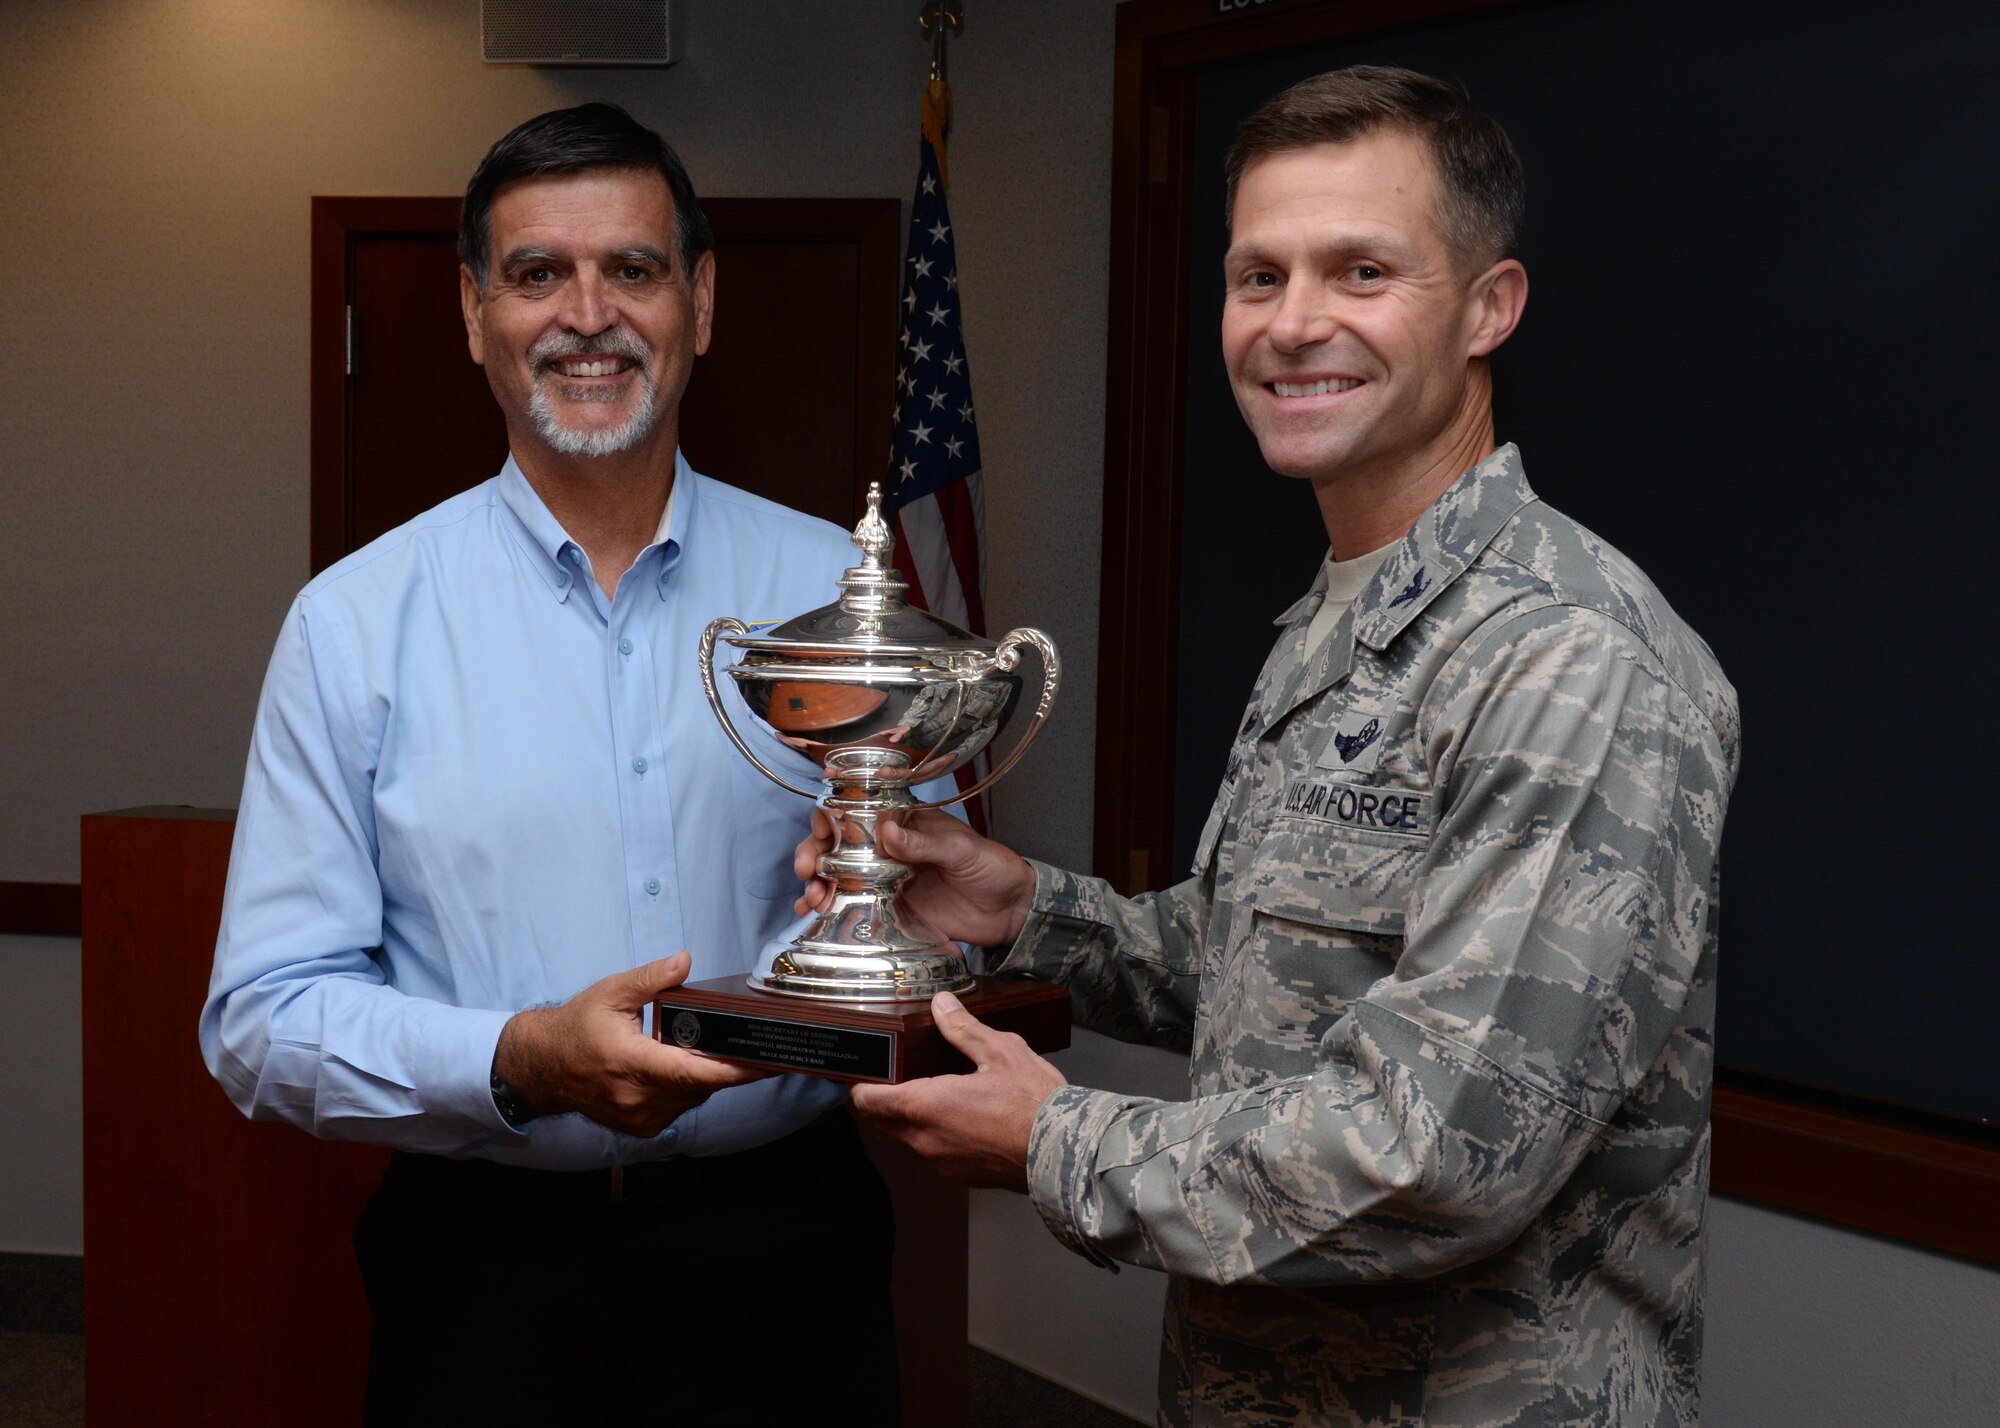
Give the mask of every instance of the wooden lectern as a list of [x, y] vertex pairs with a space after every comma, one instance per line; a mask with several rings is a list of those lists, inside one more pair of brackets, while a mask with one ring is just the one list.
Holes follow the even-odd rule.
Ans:
[[[369, 1320], [348, 1237], [387, 1160], [386, 1150], [319, 1141], [287, 1125], [248, 1122], [230, 1104], [201, 1063], [195, 1029], [208, 981], [234, 824], [231, 811], [153, 807], [85, 816], [82, 829], [86, 1339], [86, 1391], [92, 1428], [165, 1423], [347, 1428], [360, 1420]], [[966, 1421], [966, 1197], [899, 1148], [871, 1139], [870, 1148], [892, 1189], [898, 1214], [894, 1293], [907, 1422], [959, 1426]]]

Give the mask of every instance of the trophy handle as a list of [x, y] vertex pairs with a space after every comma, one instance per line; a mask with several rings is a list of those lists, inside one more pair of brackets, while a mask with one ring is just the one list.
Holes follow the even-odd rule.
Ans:
[[710, 622], [705, 629], [699, 645], [699, 663], [702, 685], [710, 706], [732, 743], [751, 764], [773, 782], [795, 794], [816, 802], [820, 797], [820, 791], [800, 789], [767, 767], [736, 730], [720, 696], [713, 669], [713, 660], [716, 642], [721, 633], [748, 634], [748, 626], [734, 617], [720, 617]]
[[1010, 672], [1018, 665], [1021, 648], [1032, 646], [1038, 653], [1042, 663], [1042, 687], [1037, 706], [1030, 723], [1011, 751], [987, 776], [954, 797], [933, 803], [916, 799], [914, 806], [924, 808], [945, 808], [975, 797], [1007, 773], [1022, 756], [1044, 723], [1053, 703], [1060, 681], [1060, 660], [1052, 641], [1040, 630], [1023, 627], [1009, 632], [998, 644], [992, 664], [980, 674], [995, 669]]

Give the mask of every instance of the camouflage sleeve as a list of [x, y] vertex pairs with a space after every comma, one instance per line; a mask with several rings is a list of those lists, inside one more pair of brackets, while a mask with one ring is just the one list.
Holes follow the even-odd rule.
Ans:
[[1035, 901], [1028, 920], [999, 971], [1022, 973], [1068, 986], [1079, 1023], [1121, 1040], [1188, 1050], [1194, 1018], [1202, 948], [1208, 922], [1210, 891], [1206, 878], [1191, 879], [1165, 891], [1128, 899], [1116, 894], [1106, 882], [1029, 861], [1036, 874]]
[[[1392, 971], [1341, 1010], [1310, 1053], [1310, 1074], [1281, 1075], [1187, 1102], [1157, 1102], [1066, 1086], [1041, 1108], [1030, 1145], [1029, 1180], [1034, 1203], [1056, 1237], [1093, 1260], [1118, 1259], [1214, 1283], [1316, 1284], [1425, 1277], [1491, 1254], [1513, 1240], [1553, 1196], [1675, 1035], [1706, 934], [1721, 807], [1733, 775], [1733, 750], [1626, 628], [1598, 614], [1553, 605], [1495, 624], [1466, 644], [1431, 687], [1418, 721], [1438, 796], [1437, 825], [1409, 888], [1405, 943]], [[1300, 956], [1327, 955], [1339, 933], [1290, 923], [1263, 905], [1235, 911], [1220, 965], [1259, 954], [1254, 939], [1286, 940]], [[1705, 1115], [1706, 1077], [1667, 1058], [1685, 1115]], [[1309, 888], [1313, 870], [1303, 865], [1291, 882]]]

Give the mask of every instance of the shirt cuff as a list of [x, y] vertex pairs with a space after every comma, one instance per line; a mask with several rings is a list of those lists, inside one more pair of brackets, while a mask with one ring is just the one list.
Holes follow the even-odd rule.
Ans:
[[1024, 859], [1035, 874], [1035, 888], [1029, 911], [1022, 928], [1001, 964], [993, 970], [998, 974], [1027, 974], [1046, 981], [1059, 981], [1065, 954], [1074, 944], [1078, 930], [1101, 925], [1090, 913], [1087, 900], [1080, 895], [1076, 875], [1032, 859]]
[[418, 1088], [425, 1114], [463, 1122], [488, 1135], [525, 1140], [528, 1128], [512, 1126], [500, 1113], [491, 1091], [492, 1069], [500, 1035], [513, 1013], [495, 1010], [439, 1007], [446, 1015], [426, 1018], [418, 1054]]
[[1114, 1119], [1143, 1099], [1068, 1084], [1053, 1092], [1040, 1107], [1031, 1131], [1027, 1168], [1029, 1195], [1044, 1224], [1059, 1242], [1096, 1265], [1116, 1270], [1118, 1265], [1094, 1245], [1089, 1225], [1100, 1217], [1094, 1169], [1097, 1150]]

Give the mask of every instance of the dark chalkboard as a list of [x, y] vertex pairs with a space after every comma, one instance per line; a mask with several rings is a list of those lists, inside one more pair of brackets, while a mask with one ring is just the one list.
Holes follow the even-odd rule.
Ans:
[[[1522, 253], [1532, 288], [1524, 326], [1495, 361], [1499, 439], [1518, 442], [1537, 492], [1632, 555], [1715, 650], [1742, 697], [1746, 755], [1724, 838], [1719, 1050], [1725, 1065], [1959, 1117], [2000, 1122], [2000, 1075], [1984, 1053], [2000, 1022], [2000, 970], [1984, 814], [1994, 807], [1996, 723], [1982, 689], [1993, 646], [1985, 537], [2000, 515], [1993, 419], [2000, 382], [2000, 12], [1988, 4], [1673, 4], [1588, 0], [1214, 67], [1197, 80], [1192, 305], [1199, 334], [1221, 306], [1221, 157], [1239, 118], [1288, 83], [1342, 63], [1393, 63], [1456, 77], [1508, 127], [1524, 157], [1531, 195]], [[1231, 401], [1214, 339], [1191, 351], [1184, 498], [1181, 670], [1176, 754], [1176, 863], [1185, 867], [1269, 631], [1243, 612], [1278, 613], [1304, 591], [1326, 546], [1309, 489], [1266, 470]]]

